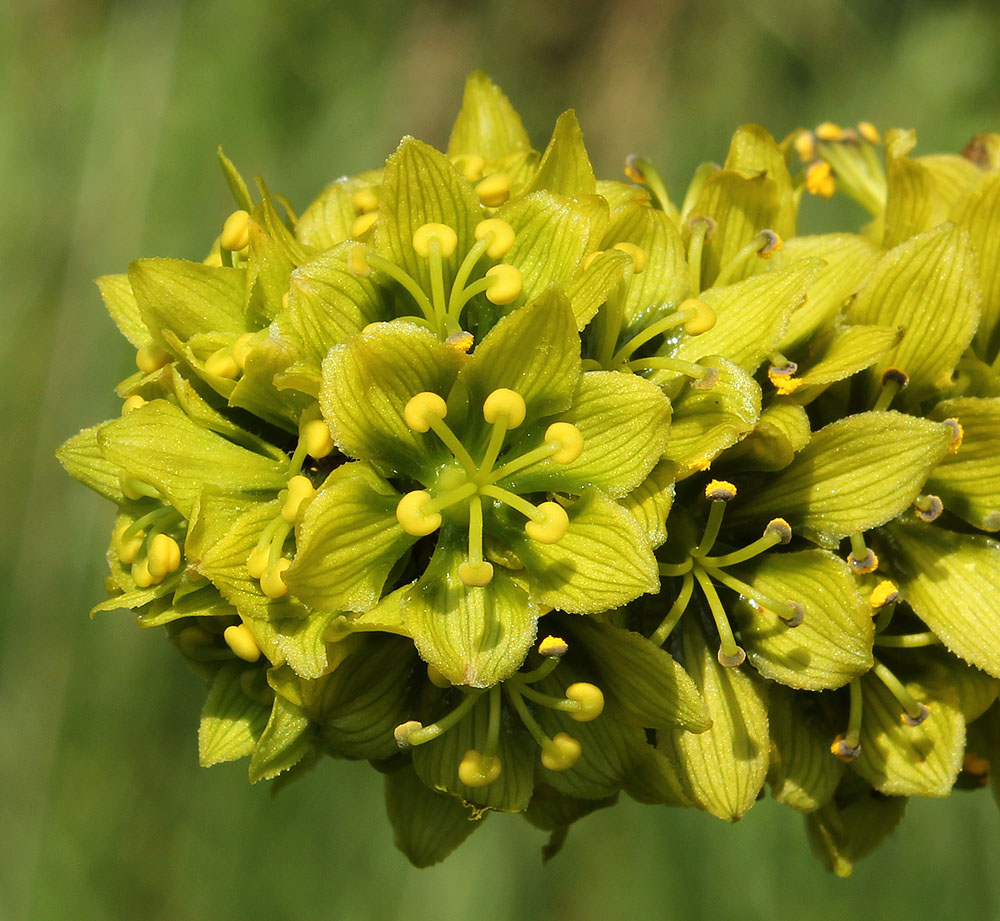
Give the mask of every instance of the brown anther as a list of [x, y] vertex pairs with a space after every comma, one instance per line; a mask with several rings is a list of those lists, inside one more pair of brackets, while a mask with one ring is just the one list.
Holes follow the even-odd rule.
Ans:
[[901, 715], [901, 721], [906, 725], [912, 727], [918, 726], [928, 718], [930, 714], [930, 709], [924, 704], [918, 701], [917, 705], [919, 712], [917, 716], [912, 716], [904, 711]]
[[885, 369], [882, 375], [882, 386], [884, 387], [890, 384], [895, 384], [900, 392], [906, 388], [909, 382], [909, 377], [905, 372], [896, 367], [890, 367]]
[[738, 668], [746, 659], [746, 654], [742, 647], [736, 646], [736, 652], [732, 655], [726, 654], [721, 646], [718, 648], [717, 658], [720, 664], [726, 668]]
[[644, 184], [646, 180], [645, 174], [638, 164], [639, 156], [635, 154], [631, 154], [626, 157], [624, 172], [627, 178], [638, 184]]
[[939, 496], [931, 494], [919, 497], [914, 503], [914, 511], [917, 517], [928, 524], [938, 519], [943, 511], [943, 503]]
[[853, 572], [858, 575], [864, 575], [873, 572], [878, 568], [879, 562], [878, 557], [872, 549], [868, 548], [865, 556], [859, 560], [856, 559], [853, 552], [849, 553], [847, 561]]
[[768, 259], [774, 252], [781, 250], [783, 243], [782, 238], [775, 231], [768, 229], [764, 229], [759, 233], [766, 238], [762, 246], [757, 250], [757, 254], [762, 258]]
[[801, 625], [805, 617], [805, 609], [803, 605], [795, 601], [789, 600], [785, 603], [791, 608], [793, 613], [791, 617], [785, 617], [779, 614], [779, 618], [788, 628], [795, 628]]
[[735, 498], [737, 491], [735, 485], [727, 481], [718, 480], [712, 479], [705, 488], [705, 497], [710, 500], [715, 501], [723, 501], [727, 502]]
[[950, 453], [957, 453], [962, 444], [964, 434], [964, 430], [958, 420], [954, 418], [943, 419], [943, 424], [951, 430], [951, 441], [949, 447]]
[[792, 537], [792, 529], [788, 522], [781, 517], [770, 520], [764, 530], [764, 535], [773, 534], [777, 536], [780, 544], [788, 544]]
[[860, 745], [852, 747], [848, 745], [843, 734], [839, 734], [832, 743], [830, 749], [832, 754], [842, 761], [846, 762], [850, 762], [857, 758], [860, 753]]
[[688, 225], [692, 232], [697, 224], [703, 224], [707, 227], [704, 238], [707, 243], [713, 236], [717, 228], [717, 224], [715, 220], [706, 215], [692, 215], [688, 220]]

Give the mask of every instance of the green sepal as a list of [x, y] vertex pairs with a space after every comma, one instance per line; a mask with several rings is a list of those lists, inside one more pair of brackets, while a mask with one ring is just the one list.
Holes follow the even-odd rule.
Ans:
[[147, 628], [157, 627], [186, 618], [213, 617], [233, 617], [236, 613], [232, 606], [224, 600], [215, 587], [202, 581], [194, 582], [182, 576], [170, 598], [163, 596], [136, 613], [136, 622], [140, 627]]
[[119, 478], [120, 466], [108, 460], [102, 452], [99, 441], [99, 433], [108, 423], [103, 423], [83, 430], [70, 438], [60, 446], [56, 453], [56, 457], [68, 474], [100, 495], [121, 506], [128, 501], [122, 492]]
[[617, 794], [603, 799], [583, 799], [567, 795], [545, 785], [538, 785], [523, 816], [529, 823], [540, 830], [553, 832], [564, 829], [597, 810], [613, 806], [618, 800]]
[[939, 403], [930, 414], [933, 419], [957, 418], [963, 429], [961, 446], [955, 454], [948, 454], [934, 470], [926, 485], [926, 491], [939, 496], [947, 509], [982, 530], [1000, 531], [1000, 399], [960, 398]]
[[229, 405], [246, 410], [281, 429], [297, 433], [299, 419], [303, 411], [314, 404], [314, 395], [297, 392], [293, 389], [278, 389], [273, 382], [288, 369], [296, 358], [295, 352], [277, 336], [269, 335], [255, 339], [248, 352], [243, 372], [228, 398]]
[[468, 809], [456, 798], [432, 791], [418, 777], [412, 766], [404, 765], [386, 774], [386, 805], [388, 817], [393, 827], [395, 844], [413, 865], [419, 868], [431, 867], [445, 858], [482, 824], [483, 817]]
[[550, 141], [542, 156], [537, 172], [526, 192], [546, 191], [565, 196], [589, 195], [596, 193], [596, 179], [584, 144], [582, 132], [574, 110], [569, 109], [558, 118]]
[[220, 145], [217, 149], [217, 156], [224, 176], [235, 201], [239, 208], [248, 212], [252, 211], [253, 203], [247, 185], [233, 162], [225, 155]]
[[472, 154], [480, 156], [487, 160], [502, 158], [514, 153], [531, 150], [531, 143], [520, 117], [501, 89], [483, 71], [475, 71], [468, 76], [465, 83], [462, 106], [452, 128], [447, 150], [448, 156], [454, 158]]
[[462, 359], [459, 354], [425, 329], [407, 322], [397, 321], [372, 326], [343, 345], [333, 348], [323, 364], [323, 378], [319, 401], [335, 442], [347, 455], [392, 467], [418, 479], [431, 473], [447, 455], [439, 439], [432, 433], [419, 434], [410, 430], [403, 419], [406, 403], [420, 392], [431, 391], [447, 398]]
[[164, 258], [138, 259], [129, 266], [128, 277], [143, 321], [153, 341], [164, 346], [168, 345], [162, 331], [169, 330], [182, 342], [197, 334], [211, 332], [239, 335], [247, 331], [244, 309], [246, 274], [244, 270]]
[[950, 448], [951, 430], [947, 426], [892, 411], [873, 411], [842, 418], [815, 432], [807, 445], [784, 470], [733, 510], [742, 522], [781, 516], [794, 528], [822, 545], [830, 545], [851, 534], [880, 526], [904, 511], [918, 495], [929, 473]]
[[502, 680], [519, 668], [535, 637], [539, 605], [498, 568], [490, 584], [484, 587], [466, 587], [458, 576], [459, 565], [466, 560], [465, 533], [446, 526], [441, 532], [434, 554], [424, 574], [405, 594], [401, 602], [403, 622], [421, 657], [436, 668], [453, 684], [474, 687], [488, 687]]
[[1000, 543], [982, 536], [956, 533], [915, 521], [893, 524], [886, 533], [889, 538], [887, 560], [899, 582], [903, 597], [917, 614], [951, 651], [966, 661], [996, 677], [1000, 677]]
[[771, 402], [764, 410], [752, 431], [741, 441], [728, 450], [720, 459], [720, 464], [741, 472], [750, 470], [775, 471], [783, 469], [790, 464], [796, 453], [804, 448], [811, 436], [809, 417], [802, 406], [787, 399], [779, 397]]
[[353, 200], [355, 195], [362, 190], [377, 191], [382, 179], [382, 170], [373, 170], [352, 177], [339, 179], [327, 186], [299, 217], [295, 225], [295, 235], [302, 243], [319, 251], [325, 251], [350, 239], [352, 224], [359, 215], [359, 211]]
[[712, 725], [706, 731], [695, 734], [680, 729], [660, 734], [658, 747], [679, 766], [686, 793], [700, 808], [719, 818], [735, 823], [751, 808], [764, 784], [768, 767], [770, 746], [767, 711], [767, 687], [744, 671], [721, 666], [706, 640], [696, 617], [685, 617], [680, 623], [682, 662], [704, 700]]
[[790, 237], [794, 233], [797, 204], [784, 152], [767, 130], [760, 125], [746, 124], [737, 129], [732, 138], [724, 166], [724, 170], [734, 170], [750, 176], [765, 175], [774, 180], [778, 188], [778, 210], [772, 221], [758, 228], [766, 227], [774, 230], [784, 237]]
[[774, 799], [800, 812], [812, 813], [831, 800], [844, 771], [843, 763], [832, 757], [827, 736], [798, 703], [800, 696], [778, 685], [770, 687], [768, 716], [771, 736], [771, 753], [767, 779]]
[[761, 388], [747, 372], [721, 356], [710, 356], [700, 362], [704, 367], [717, 370], [720, 376], [712, 389], [702, 390], [688, 385], [673, 402], [670, 436], [664, 457], [676, 465], [676, 477], [678, 481], [707, 468], [718, 455], [750, 432], [758, 420], [761, 409]]
[[270, 709], [246, 696], [241, 687], [241, 676], [246, 670], [246, 665], [231, 663], [222, 666], [216, 673], [203, 708], [198, 732], [199, 762], [202, 767], [235, 760], [251, 754], [268, 721]]
[[968, 727], [968, 740], [967, 751], [986, 759], [989, 763], [988, 777], [995, 803], [1000, 807], [1000, 772], [994, 767], [1000, 763], [1000, 704], [995, 703], [986, 713]]
[[630, 257], [621, 251], [611, 250], [598, 253], [586, 268], [581, 264], [572, 277], [562, 285], [570, 302], [577, 322], [577, 328], [582, 331], [594, 317], [625, 277], [625, 272], [630, 263]]
[[246, 291], [248, 315], [251, 311], [272, 320], [282, 308], [282, 299], [289, 286], [289, 278], [293, 270], [310, 258], [310, 251], [299, 242], [281, 219], [265, 186], [258, 180], [261, 187], [262, 201], [254, 207], [248, 224], [249, 244]]
[[[471, 711], [456, 725], [439, 737], [412, 749], [413, 766], [421, 780], [430, 788], [455, 795], [478, 809], [488, 809], [503, 812], [520, 812], [526, 809], [531, 798], [534, 782], [534, 762], [536, 751], [534, 744], [517, 722], [516, 717], [503, 713], [497, 751], [502, 767], [499, 777], [488, 785], [476, 788], [466, 786], [458, 778], [458, 767], [466, 752], [473, 749], [482, 753], [486, 747], [489, 712], [489, 693], [481, 694]], [[432, 715], [441, 717], [462, 699], [456, 696], [442, 711]]]
[[639, 522], [652, 546], [657, 547], [667, 539], [666, 522], [673, 504], [675, 493], [676, 467], [671, 461], [660, 461], [638, 487], [617, 501]]
[[273, 491], [284, 487], [287, 476], [282, 464], [247, 450], [196, 424], [174, 405], [164, 400], [154, 400], [105, 425], [98, 433], [98, 443], [106, 459], [119, 466], [124, 473], [157, 488], [184, 517], [189, 518], [205, 482], [219, 489], [249, 493]]
[[399, 493], [369, 466], [362, 463], [348, 463], [331, 473], [298, 520], [296, 528], [296, 553], [292, 565], [282, 576], [292, 594], [312, 608], [333, 611], [363, 611], [372, 608], [380, 597], [386, 578], [398, 559], [416, 540], [399, 526], [395, 512], [400, 499]]
[[114, 595], [105, 601], [93, 606], [88, 614], [92, 618], [99, 613], [122, 610], [135, 610], [172, 594], [177, 588], [177, 579], [170, 579], [163, 582], [144, 589], [133, 588]]
[[922, 650], [920, 678], [924, 685], [936, 696], [942, 695], [955, 701], [967, 724], [978, 719], [989, 710], [1000, 694], [1000, 679], [966, 663], [953, 655], [945, 647], [935, 646]]
[[947, 224], [902, 242], [883, 257], [849, 309], [848, 317], [852, 323], [903, 326], [905, 333], [899, 345], [880, 359], [868, 373], [869, 394], [873, 399], [881, 386], [882, 373], [889, 367], [899, 368], [909, 376], [909, 384], [896, 399], [905, 406], [914, 406], [937, 391], [948, 386], [957, 363], [971, 341], [979, 320], [981, 299], [975, 259], [966, 230]]
[[243, 621], [266, 657], [275, 666], [288, 665], [302, 678], [318, 678], [324, 675], [330, 667], [325, 634], [337, 614], [329, 611], [312, 611], [306, 616], [247, 618]]
[[122, 335], [137, 349], [149, 343], [152, 337], [143, 320], [127, 274], [103, 275], [95, 279], [106, 308]]
[[664, 752], [647, 745], [643, 749], [634, 769], [626, 778], [623, 787], [624, 792], [638, 802], [642, 804], [680, 806], [687, 807], [695, 805], [686, 792], [676, 763]]
[[268, 722], [254, 748], [249, 767], [249, 778], [251, 783], [271, 779], [290, 769], [304, 757], [312, 746], [310, 735], [310, 720], [299, 708], [281, 696], [276, 694]]
[[773, 612], [745, 600], [738, 600], [733, 607], [733, 614], [749, 660], [764, 677], [797, 689], [818, 690], [838, 688], [871, 668], [874, 631], [870, 609], [861, 596], [856, 577], [845, 562], [830, 551], [816, 549], [792, 553], [764, 553], [748, 564], [727, 570], [752, 588], [779, 602], [797, 602], [805, 609], [804, 620], [795, 628], [789, 627]]

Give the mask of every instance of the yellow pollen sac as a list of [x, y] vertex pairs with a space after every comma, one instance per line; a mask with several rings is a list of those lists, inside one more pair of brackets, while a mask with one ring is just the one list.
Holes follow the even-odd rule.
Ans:
[[223, 347], [216, 351], [205, 360], [204, 367], [206, 372], [215, 376], [228, 379], [235, 379], [239, 374], [241, 369], [229, 348]]
[[727, 481], [717, 480], [713, 480], [709, 482], [705, 488], [705, 497], [710, 500], [731, 501], [737, 494], [737, 490], [734, 484]]
[[146, 400], [138, 394], [134, 394], [126, 399], [123, 403], [121, 413], [122, 417], [146, 404]]
[[545, 517], [541, 520], [528, 520], [525, 525], [525, 532], [529, 538], [544, 544], [551, 544], [559, 542], [566, 535], [569, 525], [569, 518], [565, 510], [558, 502], [546, 501], [536, 507]]
[[444, 343], [460, 354], [468, 354], [474, 343], [474, 336], [468, 331], [461, 330], [448, 336]]
[[453, 255], [457, 247], [458, 239], [457, 234], [454, 229], [445, 224], [432, 222], [420, 226], [414, 233], [412, 239], [413, 248], [418, 255], [423, 258], [429, 258], [431, 253], [431, 241], [437, 240], [441, 256], [447, 258]]
[[604, 708], [604, 696], [601, 690], [595, 685], [585, 682], [576, 682], [567, 687], [565, 694], [566, 698], [581, 704], [581, 709], [574, 711], [568, 711], [568, 715], [577, 722], [588, 722], [600, 716]]
[[949, 418], [943, 421], [943, 424], [949, 428], [951, 432], [951, 441], [949, 447], [950, 453], [957, 453], [961, 446], [964, 436], [964, 429], [956, 418]]
[[503, 418], [507, 428], [512, 429], [516, 428], [523, 422], [526, 415], [526, 405], [522, 396], [515, 391], [505, 388], [499, 388], [488, 395], [483, 406], [483, 415], [486, 422], [490, 424], [495, 424]]
[[865, 140], [874, 145], [880, 144], [880, 136], [878, 131], [872, 123], [867, 121], [862, 121], [857, 124], [857, 130], [861, 137]]
[[246, 567], [249, 575], [253, 578], [258, 580], [262, 578], [267, 570], [269, 559], [269, 547], [265, 545], [261, 547], [256, 547], [250, 554], [246, 563]]
[[303, 502], [315, 495], [316, 491], [311, 482], [308, 478], [300, 474], [291, 478], [287, 483], [288, 494], [282, 506], [281, 515], [284, 520], [290, 523], [296, 522], [300, 508]]
[[836, 184], [830, 165], [825, 161], [816, 161], [807, 168], [805, 180], [806, 188], [809, 193], [817, 197], [830, 198], [835, 194]]
[[492, 233], [494, 238], [487, 247], [486, 252], [489, 257], [496, 260], [501, 258], [509, 252], [515, 241], [515, 232], [509, 223], [497, 218], [492, 218], [481, 221], [476, 225], [474, 234], [477, 241], [482, 240]]
[[260, 657], [261, 651], [248, 627], [244, 624], [228, 626], [223, 633], [223, 639], [236, 656], [248, 662], [256, 662]]
[[792, 393], [800, 387], [802, 381], [793, 377], [798, 366], [777, 366], [771, 365], [768, 370], [768, 377], [770, 381], [775, 387], [779, 395], [787, 395]]
[[555, 443], [559, 444], [559, 448], [549, 457], [553, 462], [561, 464], [570, 464], [579, 458], [584, 448], [584, 439], [582, 434], [575, 425], [565, 422], [556, 422], [549, 425], [545, 433], [545, 441], [550, 444]]
[[700, 335], [712, 329], [716, 325], [717, 316], [713, 308], [701, 299], [691, 297], [680, 304], [678, 311], [683, 313], [693, 311], [694, 315], [684, 323], [683, 328], [689, 335]]
[[597, 258], [599, 256], [605, 252], [602, 250], [596, 250], [585, 257], [581, 264], [581, 270], [586, 271]]
[[394, 730], [394, 738], [396, 743], [399, 748], [408, 748], [410, 735], [419, 730], [423, 729], [423, 724], [416, 720], [410, 720], [396, 726]]
[[300, 430], [300, 441], [304, 443], [307, 455], [316, 459], [321, 459], [327, 456], [333, 451], [335, 446], [327, 425], [322, 419], [314, 419], [304, 424]]
[[362, 244], [358, 244], [351, 249], [347, 259], [347, 265], [352, 274], [361, 277], [367, 277], [371, 275], [372, 269], [367, 260], [367, 250], [366, 246]]
[[352, 199], [353, 203], [358, 210], [363, 213], [367, 213], [375, 211], [379, 206], [379, 200], [377, 195], [373, 189], [369, 188], [363, 188], [354, 193]]
[[441, 396], [432, 392], [425, 391], [417, 394], [409, 400], [404, 408], [404, 423], [413, 431], [420, 433], [426, 433], [430, 428], [430, 422], [431, 418], [444, 419], [447, 414], [447, 404]]
[[150, 343], [137, 349], [136, 360], [136, 365], [139, 370], [147, 374], [152, 373], [168, 364], [172, 359], [172, 355], [154, 343]]
[[349, 230], [350, 237], [354, 239], [360, 239], [372, 229], [378, 220], [378, 210], [365, 213], [359, 216], [353, 221]]
[[559, 732], [551, 740], [551, 745], [544, 748], [541, 753], [541, 764], [549, 770], [556, 771], [566, 770], [573, 767], [579, 759], [582, 752], [582, 747], [578, 741], [565, 732]]
[[458, 775], [460, 782], [469, 787], [483, 787], [492, 783], [499, 777], [502, 770], [501, 760], [496, 756], [486, 756], [474, 749], [470, 749], [466, 752], [458, 766]]
[[509, 199], [512, 183], [511, 177], [505, 173], [498, 172], [486, 177], [476, 184], [475, 191], [481, 203], [487, 207], [498, 207]]
[[791, 540], [792, 534], [792, 530], [788, 522], [784, 519], [779, 517], [771, 520], [765, 528], [764, 535], [773, 534], [778, 537], [779, 543], [786, 544]]
[[452, 683], [437, 669], [432, 665], [427, 665], [427, 676], [429, 681], [436, 687], [442, 689], [446, 689], [452, 687]]
[[404, 531], [412, 536], [425, 536], [440, 528], [442, 521], [441, 515], [435, 511], [427, 515], [423, 510], [427, 503], [431, 501], [431, 495], [422, 489], [406, 493], [400, 500], [396, 508], [396, 519]]
[[259, 580], [262, 591], [271, 599], [279, 599], [287, 594], [288, 588], [283, 579], [281, 574], [291, 566], [291, 560], [281, 557]]
[[844, 132], [842, 128], [834, 123], [830, 122], [824, 122], [816, 127], [815, 132], [816, 137], [825, 141], [838, 141], [842, 140], [844, 136]]
[[538, 653], [547, 658], [562, 658], [568, 651], [568, 643], [563, 639], [550, 634], [542, 640], [538, 647]]
[[811, 132], [803, 131], [797, 135], [794, 141], [794, 147], [801, 160], [805, 163], [811, 162], [816, 159], [816, 148], [815, 137]]
[[481, 156], [477, 154], [466, 154], [457, 157], [453, 157], [451, 162], [465, 179], [470, 183], [475, 182], [482, 178], [486, 160]]
[[620, 242], [615, 244], [612, 248], [625, 253], [630, 256], [633, 262], [634, 273], [639, 274], [643, 272], [647, 264], [647, 256], [644, 250], [635, 244], [628, 242]]
[[147, 567], [150, 574], [155, 581], [160, 581], [168, 574], [177, 570], [181, 563], [181, 552], [179, 544], [171, 537], [162, 533], [158, 533], [151, 539], [147, 555]]
[[120, 561], [123, 565], [130, 565], [137, 559], [145, 540], [145, 532], [141, 531], [127, 539], [123, 537], [129, 526], [128, 522], [123, 522], [115, 529], [113, 542]]
[[244, 369], [251, 349], [254, 341], [255, 335], [249, 332], [240, 336], [233, 345], [232, 350], [233, 359], [240, 370]]
[[150, 587], [155, 581], [148, 568], [148, 560], [144, 557], [132, 563], [130, 572], [133, 580], [138, 588], [142, 589]]
[[229, 251], [241, 251], [249, 244], [249, 227], [250, 215], [246, 210], [236, 210], [225, 220], [220, 238], [220, 246]]
[[857, 758], [860, 753], [860, 746], [853, 747], [848, 745], [843, 734], [839, 734], [832, 743], [830, 749], [832, 754], [842, 761], [846, 762], [850, 762]]
[[486, 298], [492, 303], [499, 306], [504, 306], [514, 302], [521, 293], [523, 286], [523, 277], [521, 272], [517, 267], [507, 264], [499, 264], [487, 270], [485, 276], [492, 280], [485, 292]]
[[124, 496], [130, 500], [137, 501], [142, 499], [147, 496], [147, 492], [141, 491], [139, 487], [147, 485], [140, 480], [122, 474], [119, 478], [119, 485]]
[[869, 604], [874, 608], [880, 608], [888, 604], [897, 600], [899, 593], [897, 585], [892, 580], [882, 580], [872, 591], [869, 597]]
[[492, 581], [494, 570], [492, 564], [487, 561], [481, 561], [477, 563], [466, 561], [459, 565], [458, 572], [460, 579], [466, 587], [484, 587]]

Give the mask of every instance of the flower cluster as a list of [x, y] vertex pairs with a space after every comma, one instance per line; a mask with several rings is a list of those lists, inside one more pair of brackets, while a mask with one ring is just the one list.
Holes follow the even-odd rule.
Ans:
[[[985, 786], [1000, 745], [1000, 545], [985, 534], [1000, 528], [1000, 136], [979, 135], [960, 156], [911, 157], [913, 134], [823, 125], [778, 142], [756, 125], [738, 129], [723, 166], [702, 166], [678, 206], [647, 159], [629, 158], [625, 182], [596, 179], [573, 112], [562, 115], [544, 152], [536, 153], [507, 97], [482, 74], [472, 74], [446, 152], [406, 137], [381, 169], [333, 182], [300, 216], [261, 183], [255, 195], [219, 152], [236, 204], [203, 262], [147, 258], [97, 282], [112, 317], [136, 350], [137, 372], [120, 384], [121, 416], [75, 435], [58, 452], [69, 473], [116, 504], [104, 610], [131, 609], [143, 627], [160, 627], [209, 687], [198, 736], [203, 765], [249, 757], [250, 781], [298, 778], [322, 755], [369, 760], [385, 775], [387, 807], [399, 847], [419, 866], [440, 861], [493, 811], [518, 812], [552, 835], [545, 854], [555, 854], [571, 823], [625, 793], [644, 803], [691, 806], [735, 822], [769, 789], [771, 797], [803, 813], [813, 850], [840, 875], [895, 827], [909, 798]], [[843, 191], [871, 213], [861, 232], [796, 235], [799, 199]]]

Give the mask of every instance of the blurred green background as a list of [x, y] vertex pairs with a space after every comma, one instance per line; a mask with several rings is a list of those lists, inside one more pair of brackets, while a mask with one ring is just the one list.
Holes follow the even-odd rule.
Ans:
[[[61, 474], [52, 452], [70, 433], [118, 412], [112, 389], [134, 358], [105, 315], [90, 280], [144, 254], [200, 258], [231, 206], [214, 157], [220, 142], [248, 175], [260, 174], [301, 208], [333, 177], [379, 164], [405, 132], [442, 145], [460, 100], [463, 74], [481, 66], [506, 88], [540, 148], [560, 110], [576, 105], [599, 173], [618, 177], [624, 155], [641, 150], [659, 162], [676, 196], [697, 161], [724, 157], [729, 134], [740, 122], [760, 121], [779, 137], [800, 124], [859, 120], [918, 128], [922, 152], [959, 147], [975, 129], [1000, 129], [1000, 21], [995, 2], [789, 2], [518, 0], [476, 3], [383, 0], [329, 5], [302, 0], [10, 1], [0, 14], [0, 478], [0, 919], [360, 919], [559, 918], [756, 919], [927, 918], [943, 909], [973, 919], [1000, 918], [1000, 821], [987, 795], [957, 795], [949, 802], [914, 802], [900, 831], [844, 883], [810, 859], [798, 816], [765, 801], [734, 829], [700, 814], [624, 804], [582, 822], [555, 863], [540, 866], [541, 835], [516, 818], [496, 816], [441, 868], [413, 871], [393, 848], [378, 776], [365, 765], [329, 762], [276, 798], [246, 783], [244, 764], [198, 769], [195, 732], [203, 691], [157, 632], [141, 632], [124, 613], [87, 621], [86, 610], [102, 597], [103, 555], [112, 509]], [[812, 202], [810, 220], [829, 220]]]

